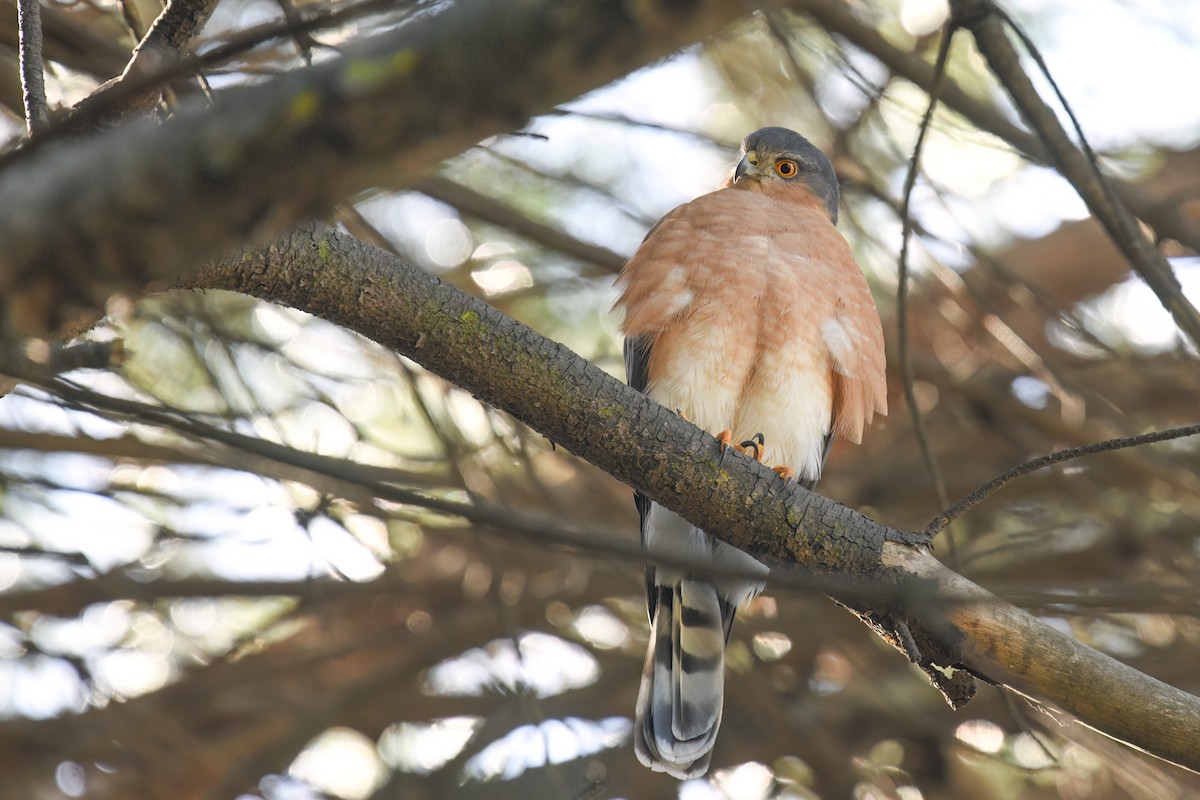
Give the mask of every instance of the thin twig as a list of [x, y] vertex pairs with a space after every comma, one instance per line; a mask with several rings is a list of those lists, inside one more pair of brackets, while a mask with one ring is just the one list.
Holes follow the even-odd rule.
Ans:
[[[911, 197], [919, 170], [920, 154], [938, 102], [938, 94], [956, 28], [951, 23], [944, 32], [939, 47], [933, 84], [930, 88], [928, 108], [922, 118], [904, 186], [901, 212], [902, 228], [902, 241], [898, 265], [897, 310], [898, 346], [904, 391], [916, 438], [926, 467], [934, 483], [939, 503], [944, 509], [948, 504], [948, 495], [937, 461], [930, 444], [921, 413], [916, 401], [912, 367], [908, 345], [907, 300], [909, 278], [908, 252], [913, 226], [910, 210]], [[953, 548], [952, 536], [949, 540]]]
[[954, 520], [1017, 478], [1052, 465], [1084, 456], [1196, 435], [1200, 433], [1200, 424], [1193, 425], [1117, 439], [1112, 439], [1054, 452], [1014, 467], [989, 481], [934, 518], [926, 528], [926, 533], [934, 537]]
[[778, 17], [778, 13], [768, 10], [763, 16], [767, 29], [785, 55], [786, 59], [797, 82], [801, 84], [804, 90], [810, 94], [815, 94], [815, 89], [811, 76], [807, 74], [792, 51], [791, 43], [794, 37], [785, 30]]
[[44, 80], [43, 41], [39, 0], [17, 0], [18, 17], [20, 73], [28, 136], [33, 137], [49, 126], [49, 118]]
[[305, 19], [292, 0], [275, 0], [281, 11], [287, 24], [296, 30], [292, 38], [306, 65], [312, 67], [313, 61], [312, 54], [319, 44], [311, 34], [299, 29]]
[[40, 557], [64, 560], [77, 566], [90, 566], [90, 561], [83, 553], [75, 552], [64, 552], [47, 550], [40, 547], [4, 544], [0, 546], [0, 553], [7, 555], [14, 555], [22, 557]]

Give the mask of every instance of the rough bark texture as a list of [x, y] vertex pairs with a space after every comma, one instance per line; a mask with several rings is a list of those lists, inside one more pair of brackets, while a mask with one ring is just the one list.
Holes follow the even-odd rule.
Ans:
[[931, 602], [918, 601], [914, 614], [944, 616], [962, 634], [961, 647], [964, 666], [993, 682], [1007, 687], [1040, 704], [1067, 711], [1089, 727], [1153, 755], [1196, 770], [1200, 768], [1200, 699], [1130, 668], [1043, 623], [1031, 615], [997, 598], [923, 553], [890, 545], [885, 547], [885, 562], [926, 578], [938, 586], [938, 599]]
[[[623, 481], [646, 489], [653, 498], [679, 510], [699, 525], [723, 531], [732, 542], [774, 563], [796, 563], [847, 574], [876, 572], [885, 539], [907, 540], [906, 535], [874, 524], [857, 513], [790, 482], [781, 481], [771, 469], [731, 453], [723, 459], [715, 439], [591, 365], [568, 348], [548, 340], [486, 304], [380, 250], [320, 226], [306, 225], [263, 249], [212, 264], [184, 284], [191, 287], [234, 290], [312, 312], [400, 352], [493, 405], [513, 414], [540, 432]], [[758, 502], [777, 497], [780, 503]]]
[[[1046, 626], [942, 566], [909, 535], [878, 524], [834, 502], [781, 479], [762, 465], [734, 453], [721, 460], [717, 442], [672, 412], [653, 403], [574, 354], [479, 301], [381, 251], [320, 226], [305, 226], [261, 251], [249, 251], [211, 265], [186, 283], [189, 287], [237, 290], [316, 313], [403, 353], [514, 416], [727, 541], [776, 566], [791, 565], [845, 580], [831, 593], [863, 612], [862, 616], [933, 676], [938, 667], [961, 669], [935, 682], [953, 704], [969, 700], [966, 671], [1070, 712], [1095, 729], [1174, 763], [1200, 770], [1200, 699], [1153, 679]], [[1128, 714], [1131, 696], [1143, 714]]]

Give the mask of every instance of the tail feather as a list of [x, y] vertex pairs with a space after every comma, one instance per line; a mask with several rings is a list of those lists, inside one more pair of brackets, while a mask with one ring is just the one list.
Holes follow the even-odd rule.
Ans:
[[744, 552], [713, 539], [674, 512], [640, 497], [638, 506], [642, 521], [642, 542], [648, 553], [670, 557], [705, 558], [717, 566], [758, 573], [762, 579], [723, 577], [704, 578], [676, 568], [648, 565], [646, 586], [651, 623], [651, 640], [643, 670], [634, 724], [635, 751], [640, 761], [654, 771], [666, 772], [681, 780], [703, 775], [708, 769], [722, 715], [726, 644], [737, 607], [762, 590], [768, 569]]
[[705, 580], [685, 579], [676, 584], [656, 587], [657, 599], [651, 638], [636, 709], [635, 750], [641, 762], [652, 769], [666, 772], [680, 779], [695, 777], [707, 771], [721, 719], [723, 702], [725, 637], [735, 609], [719, 597], [713, 584]]
[[673, 645], [672, 718], [672, 731], [679, 740], [690, 741], [714, 733], [720, 721], [723, 697], [725, 637], [721, 617], [720, 603], [715, 588], [710, 584], [693, 580], [685, 580], [674, 587], [674, 601], [671, 618]]

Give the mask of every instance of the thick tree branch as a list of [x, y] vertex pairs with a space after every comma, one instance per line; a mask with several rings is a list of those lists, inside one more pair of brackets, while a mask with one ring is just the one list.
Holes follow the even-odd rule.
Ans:
[[[1093, 728], [1174, 763], [1200, 770], [1200, 699], [1146, 676], [1054, 630], [942, 566], [910, 535], [885, 527], [779, 476], [751, 459], [731, 455], [720, 462], [716, 440], [575, 355], [479, 301], [381, 251], [325, 228], [307, 225], [261, 251], [250, 251], [215, 263], [187, 282], [190, 287], [231, 289], [308, 310], [396, 349], [497, 407], [505, 409], [559, 443], [724, 539], [780, 569], [795, 567], [846, 581], [837, 597], [855, 606], [857, 585], [894, 587], [894, 603], [857, 604], [874, 618], [905, 623], [942, 652], [923, 657], [941, 667], [962, 669], [1069, 712]], [[1130, 697], [1149, 713], [1128, 715]], [[936, 659], [954, 653], [952, 661]]]
[[425, 16], [338, 59], [264, 83], [223, 93], [212, 108], [186, 109], [165, 125], [131, 124], [108, 134], [14, 157], [0, 176], [0, 206], [12, 210], [0, 219], [0, 289], [4, 294], [0, 335], [43, 334], [104, 303], [114, 291], [136, 291], [252, 239], [264, 240], [304, 218], [328, 213], [334, 203], [370, 186], [407, 183], [436, 163], [491, 135], [523, 125], [529, 118], [711, 34], [746, 11], [740, 4], [703, 0], [696, 3], [538, 0], [519, 4], [462, 0], [441, 14]]
[[961, 646], [966, 668], [974, 670], [981, 664], [1001, 665], [1005, 670], [996, 682], [1038, 703], [1067, 711], [1090, 728], [1148, 753], [1200, 772], [1200, 720], [1195, 717], [1200, 698], [1153, 679], [1052, 629], [1033, 616], [995, 597], [927, 556], [910, 549], [886, 545], [884, 562], [937, 582], [940, 598], [926, 607], [929, 614], [945, 614], [953, 626], [963, 634]]
[[[729, 539], [774, 561], [852, 573], [877, 569], [883, 541], [913, 542], [921, 538], [875, 525], [854, 512], [789, 482], [778, 481], [774, 472], [747, 459], [728, 457], [718, 466], [721, 453], [715, 439], [596, 368], [565, 347], [552, 342], [486, 304], [380, 250], [326, 228], [306, 225], [265, 248], [216, 262], [183, 283], [188, 287], [230, 289], [307, 310], [399, 351], [498, 408], [511, 412], [540, 432], [627, 483], [647, 487], [650, 496], [689, 515], [697, 524], [725, 531]], [[788, 504], [755, 502], [772, 497], [787, 498]], [[720, 502], [713, 502], [713, 481], [718, 481]], [[801, 516], [809, 519], [809, 530], [798, 524]], [[792, 530], [792, 537], [779, 537], [780, 530]], [[614, 440], [632, 447], [613, 447]]]

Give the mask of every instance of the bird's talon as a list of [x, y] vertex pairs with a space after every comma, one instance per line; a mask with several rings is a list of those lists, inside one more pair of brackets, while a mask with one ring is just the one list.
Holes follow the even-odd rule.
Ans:
[[795, 475], [794, 469], [789, 466], [780, 465], [772, 468], [779, 476], [785, 480], [790, 480], [794, 479]]
[[728, 428], [716, 435], [716, 437], [721, 447], [721, 455], [718, 461], [718, 467], [722, 464], [726, 455], [732, 444], [732, 432]]
[[[765, 437], [761, 432], [756, 434], [748, 440], [741, 442], [740, 447], [747, 455], [751, 455], [757, 461], [761, 462], [765, 447]], [[753, 454], [749, 453], [751, 448], [753, 449]]]

